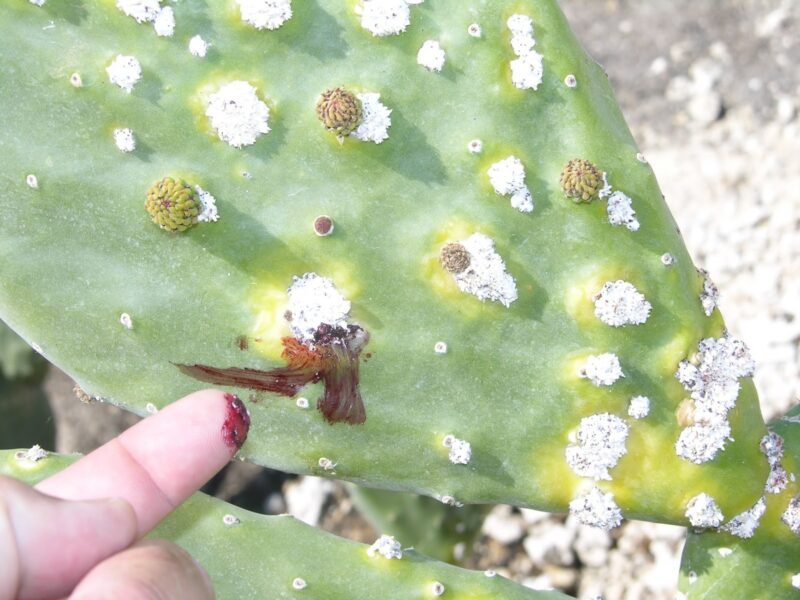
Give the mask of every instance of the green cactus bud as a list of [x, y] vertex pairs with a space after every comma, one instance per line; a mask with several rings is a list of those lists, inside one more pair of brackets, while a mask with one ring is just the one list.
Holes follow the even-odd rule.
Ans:
[[468, 250], [462, 244], [455, 242], [451, 242], [443, 246], [440, 253], [440, 260], [444, 269], [451, 273], [460, 273], [467, 269], [471, 262], [471, 256]]
[[200, 210], [200, 202], [197, 192], [183, 180], [179, 178], [164, 177], [153, 185], [148, 191], [145, 208], [150, 215], [153, 221], [163, 229], [174, 232], [181, 232], [187, 230], [195, 224]]
[[341, 87], [336, 87], [325, 91], [318, 100], [316, 108], [318, 117], [328, 131], [336, 133], [340, 139], [352, 133], [361, 123], [363, 114], [360, 100], [351, 92]]
[[597, 197], [598, 192], [602, 189], [603, 183], [603, 173], [592, 163], [583, 159], [571, 159], [561, 172], [560, 181], [562, 190], [567, 197], [572, 198], [576, 203], [585, 202], [590, 202]]

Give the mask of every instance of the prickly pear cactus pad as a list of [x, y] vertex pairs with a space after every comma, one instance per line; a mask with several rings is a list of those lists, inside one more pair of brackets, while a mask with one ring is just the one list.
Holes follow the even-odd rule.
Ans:
[[770, 474], [759, 501], [721, 532], [709, 533], [690, 532], [683, 553], [679, 586], [684, 598], [708, 600], [723, 597], [735, 597], [778, 600], [800, 597], [800, 496], [800, 485], [796, 478], [800, 473], [800, 407], [796, 407], [785, 416], [770, 425], [770, 432], [762, 441], [761, 446], [771, 465]]
[[241, 455], [263, 465], [471, 503], [507, 503], [574, 513], [584, 522], [611, 529], [625, 516], [707, 527], [723, 524], [758, 500], [770, 466], [758, 447], [763, 435], [748, 349], [725, 330], [712, 281], [693, 266], [649, 167], [629, 134], [602, 69], [584, 54], [554, 1], [366, 0], [171, 2], [90, 1], [75, 3], [10, 1], [0, 5], [0, 149], [4, 158], [0, 167], [0, 316], [88, 391], [142, 414], [203, 385], [229, 386], [249, 401], [253, 427]]
[[[442, 596], [470, 600], [488, 600], [498, 598], [513, 600], [566, 600], [570, 597], [557, 592], [533, 591], [494, 574], [470, 571], [432, 560], [388, 536], [382, 537], [371, 547], [349, 541], [311, 527], [289, 516], [265, 516], [252, 513], [197, 492], [160, 524], [149, 536], [170, 540], [185, 548], [203, 565], [213, 581], [219, 599], [262, 598], [309, 598], [331, 600], [349, 600], [353, 598], [408, 598], [431, 599]], [[0, 450], [0, 473], [33, 484], [63, 469], [79, 457], [51, 455], [37, 447], [29, 450]]]

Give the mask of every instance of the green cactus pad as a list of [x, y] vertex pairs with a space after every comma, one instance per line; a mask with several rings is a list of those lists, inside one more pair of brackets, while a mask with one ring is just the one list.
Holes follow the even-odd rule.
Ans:
[[[163, 38], [106, 2], [30, 4], [21, 0], [0, 5], [0, 84], [16, 101], [0, 104], [0, 211], [4, 217], [0, 245], [0, 316], [88, 391], [141, 414], [211, 382], [228, 383], [248, 401], [253, 427], [241, 455], [265, 466], [472, 503], [504, 503], [578, 514], [584, 521], [612, 527], [624, 516], [688, 524], [687, 504], [705, 493], [727, 517], [744, 511], [758, 498], [769, 467], [758, 449], [763, 429], [750, 369], [724, 331], [713, 285], [695, 270], [648, 165], [641, 161], [601, 68], [585, 55], [553, 0], [439, 0], [409, 7], [389, 20], [376, 2], [359, 17], [350, 1], [294, 2], [292, 18], [273, 29], [252, 27], [226, 2], [175, 4], [176, 34]], [[144, 192], [167, 172], [213, 191], [219, 206], [220, 221], [174, 236], [163, 235], [140, 208]], [[315, 108], [320, 92], [342, 82], [359, 91], [365, 120], [343, 146], [320, 125]], [[590, 161], [607, 176], [610, 196], [576, 206], [560, 189], [561, 168], [575, 156]], [[142, 78], [127, 77], [130, 94], [110, 82], [106, 70], [119, 54], [137, 58]], [[438, 254], [447, 242], [460, 242], [470, 253], [470, 267], [455, 275], [442, 268]], [[427, 40], [438, 41], [447, 58], [441, 73], [417, 64], [417, 52]], [[286, 337], [332, 360], [291, 364], [281, 356]], [[131, 153], [114, 148], [113, 131], [130, 128], [138, 143]], [[312, 224], [322, 214], [336, 222], [336, 235], [316, 236]], [[198, 34], [211, 45], [205, 58], [189, 52], [189, 40]], [[677, 408], [691, 395], [689, 416], [678, 423]], [[702, 368], [716, 373], [713, 385], [696, 376]]]
[[[370, 556], [369, 548], [308, 526], [290, 516], [266, 516], [252, 513], [197, 492], [157, 526], [149, 537], [171, 540], [189, 551], [203, 566], [211, 577], [219, 600], [253, 598], [302, 598], [332, 600], [349, 600], [356, 598], [432, 599], [439, 596], [469, 600], [565, 600], [570, 597], [557, 592], [533, 591], [498, 576], [492, 577], [432, 560], [411, 549], [402, 548], [402, 559], [387, 559], [379, 555]], [[48, 455], [35, 462], [26, 458], [26, 451], [0, 450], [0, 473], [33, 484], [63, 469], [79, 456]], [[45, 456], [43, 452], [28, 454], [34, 457]]]
[[775, 450], [772, 460], [774, 465], [764, 493], [764, 506], [761, 511], [760, 524], [751, 537], [743, 538], [727, 532], [713, 533], [689, 533], [683, 552], [679, 588], [688, 600], [713, 600], [717, 598], [745, 598], [757, 600], [787, 600], [800, 597], [800, 509], [796, 512], [795, 533], [787, 525], [787, 509], [794, 498], [800, 497], [800, 483], [796, 480], [800, 473], [800, 405], [770, 425], [770, 431], [781, 437], [770, 440]]

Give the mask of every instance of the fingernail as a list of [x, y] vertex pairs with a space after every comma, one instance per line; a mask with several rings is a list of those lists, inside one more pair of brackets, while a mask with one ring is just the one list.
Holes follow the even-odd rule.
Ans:
[[226, 403], [226, 417], [222, 427], [222, 436], [225, 443], [229, 448], [239, 450], [246, 440], [250, 425], [250, 415], [242, 401], [235, 395], [226, 392], [225, 397]]

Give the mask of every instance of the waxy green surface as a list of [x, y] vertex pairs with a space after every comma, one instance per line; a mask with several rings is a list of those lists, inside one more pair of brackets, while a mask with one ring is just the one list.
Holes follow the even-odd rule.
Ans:
[[[279, 338], [290, 333], [282, 317], [291, 277], [311, 271], [330, 278], [353, 303], [352, 318], [372, 334], [360, 372], [367, 417], [365, 425], [327, 424], [313, 406], [320, 389], [305, 389], [313, 408], [301, 411], [292, 399], [238, 390], [252, 414], [252, 430], [241, 455], [260, 464], [297, 473], [327, 474], [359, 483], [476, 503], [508, 503], [562, 512], [586, 482], [567, 467], [563, 452], [582, 417], [605, 411], [625, 417], [629, 398], [641, 394], [651, 398], [651, 416], [631, 424], [626, 454], [600, 487], [609, 490], [627, 516], [685, 524], [685, 503], [701, 491], [713, 495], [727, 516], [743, 511], [757, 499], [768, 470], [757, 444], [764, 433], [753, 385], [744, 381], [737, 407], [729, 415], [735, 440], [713, 462], [697, 466], [675, 456], [676, 408], [686, 394], [674, 376], [678, 362], [696, 351], [698, 340], [724, 332], [719, 312], [706, 318], [698, 299], [702, 286], [648, 165], [641, 162], [602, 69], [583, 53], [555, 2], [437, 0], [411, 7], [411, 27], [398, 37], [375, 38], [358, 24], [353, 2], [330, 0], [294, 2], [295, 16], [277, 31], [259, 31], [241, 22], [233, 1], [175, 3], [175, 37], [162, 39], [115, 8], [110, 0], [36, 6], [20, 0], [0, 5], [0, 216], [0, 316], [90, 392], [144, 415], [147, 402], [161, 406], [203, 385], [179, 372], [172, 362], [267, 369], [281, 364]], [[478, 231], [491, 236], [517, 283], [520, 298], [508, 308], [461, 293], [436, 261], [440, 246]], [[393, 112], [389, 139], [379, 145], [348, 139], [342, 144], [318, 122], [314, 107], [319, 93], [339, 84], [355, 91], [375, 91]], [[239, 151], [216, 139], [204, 114], [205, 97], [235, 78], [250, 81], [270, 107], [272, 131]], [[221, 219], [176, 236], [155, 227], [142, 207], [148, 187], [167, 174], [196, 183], [216, 196]], [[578, 206], [559, 192], [559, 173], [568, 159], [586, 157], [608, 173], [612, 186], [631, 196], [642, 228], [636, 233], [608, 224], [604, 200]], [[591, 297], [607, 281], [631, 281], [654, 307], [644, 325], [611, 328], [594, 317]], [[508, 64], [514, 58], [505, 21], [515, 11], [533, 17], [537, 51], [544, 55], [544, 80], [537, 91], [515, 89]], [[512, 153], [523, 161], [536, 207], [530, 215], [518, 212], [489, 185], [486, 169]], [[626, 378], [602, 390], [577, 375], [587, 354], [618, 353]], [[129, 95], [109, 82], [104, 69], [120, 53], [138, 57], [144, 76]], [[449, 57], [441, 74], [431, 73], [416, 64], [416, 52], [426, 39], [438, 39]], [[451, 465], [441, 441], [447, 433], [472, 443], [470, 464]], [[139, 145], [131, 155], [118, 152], [111, 135], [116, 127], [131, 127]], [[186, 43], [197, 33], [213, 44], [205, 60], [189, 55]], [[311, 224], [322, 213], [335, 219], [334, 235], [317, 238]], [[482, 138], [483, 154], [469, 154], [467, 143]], [[337, 463], [334, 471], [322, 472], [320, 456]], [[670, 268], [659, 261], [666, 251], [678, 259]], [[467, 35], [472, 22], [482, 26], [482, 38]], [[444, 356], [432, 351], [437, 340], [449, 344]], [[25, 185], [29, 173], [38, 176], [38, 190]], [[132, 330], [120, 325], [120, 314], [130, 314]], [[568, 73], [577, 77], [575, 89], [562, 83]], [[69, 84], [77, 71], [84, 86]]]

